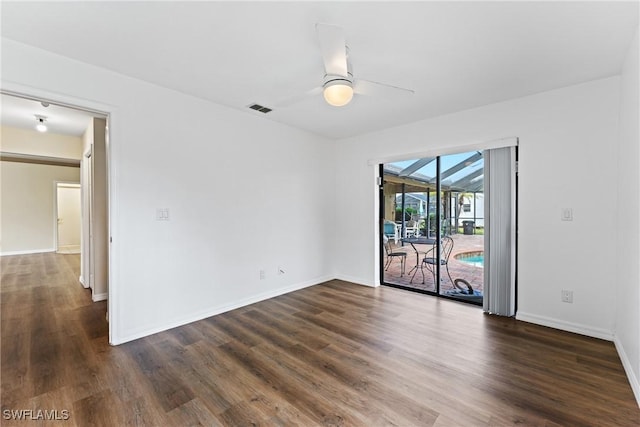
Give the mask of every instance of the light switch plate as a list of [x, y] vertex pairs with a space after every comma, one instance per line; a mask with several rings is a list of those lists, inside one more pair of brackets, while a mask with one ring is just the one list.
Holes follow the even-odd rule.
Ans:
[[156, 220], [159, 221], [167, 221], [170, 219], [169, 214], [169, 209], [167, 208], [157, 208], [156, 211]]

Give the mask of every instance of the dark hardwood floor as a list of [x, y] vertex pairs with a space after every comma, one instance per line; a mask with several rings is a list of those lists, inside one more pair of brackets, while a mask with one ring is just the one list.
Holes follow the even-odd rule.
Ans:
[[[108, 346], [104, 303], [91, 303], [89, 292], [78, 284], [79, 256], [48, 254], [1, 257], [1, 339], [2, 425], [28, 425], [101, 426], [140, 425], [156, 426], [225, 425], [307, 426], [322, 425], [368, 426], [388, 425], [409, 426], [640, 426], [640, 412], [612, 343], [503, 318], [483, 315], [480, 308], [391, 288], [369, 288], [338, 281], [318, 285], [116, 347]], [[68, 419], [54, 422], [8, 420], [11, 411], [32, 410], [30, 418], [68, 415]]]

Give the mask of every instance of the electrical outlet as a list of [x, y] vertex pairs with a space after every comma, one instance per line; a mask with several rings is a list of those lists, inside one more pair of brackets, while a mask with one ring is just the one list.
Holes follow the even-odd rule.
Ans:
[[266, 279], [266, 274], [265, 270], [260, 270], [259, 273], [260, 280], [262, 280]]
[[561, 301], [564, 302], [569, 303], [573, 303], [573, 291], [569, 290], [562, 290], [561, 293]]
[[561, 220], [564, 221], [573, 221], [573, 209], [571, 208], [562, 208], [561, 215]]

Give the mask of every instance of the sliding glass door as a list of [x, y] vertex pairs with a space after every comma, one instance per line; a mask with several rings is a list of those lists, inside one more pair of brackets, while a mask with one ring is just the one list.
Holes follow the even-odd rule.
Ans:
[[441, 167], [440, 175], [443, 224], [440, 242], [440, 281], [439, 294], [477, 303], [482, 303], [484, 283], [484, 159], [482, 153], [477, 151], [444, 156], [440, 157]]
[[383, 184], [381, 197], [382, 233], [382, 283], [389, 285], [466, 301], [481, 304], [483, 292], [484, 214], [483, 153], [476, 151], [443, 156], [423, 158], [383, 164], [381, 170]]

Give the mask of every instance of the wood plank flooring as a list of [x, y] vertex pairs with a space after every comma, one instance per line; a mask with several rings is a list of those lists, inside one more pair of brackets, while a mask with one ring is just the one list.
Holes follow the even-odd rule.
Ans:
[[[483, 315], [480, 308], [391, 288], [369, 288], [338, 281], [318, 285], [116, 347], [108, 346], [104, 303], [91, 303], [89, 292], [78, 285], [79, 256], [49, 253], [1, 258], [1, 341], [2, 425], [125, 426], [250, 426], [511, 426], [640, 426], [640, 412], [612, 343], [503, 318]], [[6, 413], [13, 410], [50, 411], [61, 418], [67, 410], [69, 419], [49, 422], [38, 420], [6, 420]]]

